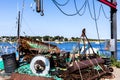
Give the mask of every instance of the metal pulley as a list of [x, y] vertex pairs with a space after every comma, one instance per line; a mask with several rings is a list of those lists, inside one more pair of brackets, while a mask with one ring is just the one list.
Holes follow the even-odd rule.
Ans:
[[43, 9], [43, 0], [34, 0], [36, 3], [36, 12], [40, 13], [41, 16], [44, 16]]
[[37, 12], [41, 12], [41, 0], [36, 0], [36, 10]]
[[48, 59], [45, 57], [40, 55], [35, 57], [34, 57], [31, 62], [30, 64], [30, 68], [35, 75], [44, 75], [48, 74], [50, 67], [50, 63]]

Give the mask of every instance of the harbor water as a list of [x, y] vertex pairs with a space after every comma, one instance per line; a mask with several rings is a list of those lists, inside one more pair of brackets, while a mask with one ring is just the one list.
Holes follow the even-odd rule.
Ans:
[[[0, 42], [0, 56], [4, 54], [15, 53], [16, 53], [16, 56], [17, 56], [17, 52], [16, 52], [17, 50], [16, 51], [17, 47], [16, 45], [18, 44], [14, 43], [4, 42]], [[78, 42], [64, 42], [59, 44], [54, 42], [50, 42], [50, 43], [55, 45], [59, 47], [61, 51], [62, 50], [67, 51], [67, 52], [71, 52], [72, 51], [74, 47], [78, 46]], [[98, 43], [94, 42], [91, 42], [92, 47], [98, 49], [99, 49], [99, 53], [103, 54], [107, 56], [110, 56], [111, 54], [112, 53], [108, 50], [105, 50], [105, 42]], [[120, 60], [120, 42], [118, 42], [117, 45], [117, 59]], [[84, 44], [80, 44], [79, 47], [82, 47], [83, 45]]]
[[[91, 42], [92, 48], [94, 48], [99, 49], [99, 53], [100, 53], [109, 57], [110, 55], [111, 57], [111, 51], [107, 50], [105, 50], [106, 44], [105, 42], [98, 43], [94, 42]], [[62, 50], [68, 51], [71, 52], [74, 47], [78, 46], [78, 43], [79, 42], [64, 42], [59, 44], [52, 42], [51, 43], [56, 45]], [[117, 59], [120, 60], [120, 42], [117, 42]], [[84, 45], [82, 44], [79, 45], [81, 47]]]

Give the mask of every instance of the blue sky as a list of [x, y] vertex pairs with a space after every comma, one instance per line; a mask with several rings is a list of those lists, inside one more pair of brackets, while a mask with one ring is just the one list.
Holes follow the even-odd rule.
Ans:
[[[43, 36], [47, 35], [52, 36], [58, 36], [56, 35], [63, 36], [69, 38], [73, 36], [74, 37], [80, 37], [81, 33], [83, 28], [86, 28], [86, 34], [88, 37], [89, 38], [93, 38], [98, 39], [98, 37], [95, 22], [91, 17], [88, 8], [88, 6], [86, 6], [86, 10], [83, 16], [76, 15], [74, 16], [67, 16], [62, 13], [55, 5], [52, 1], [53, 0], [44, 0], [44, 16], [40, 16], [40, 14], [35, 11], [35, 9], [34, 0], [24, 0], [24, 4], [23, 15], [22, 12], [23, 0], [0, 0], [1, 1], [0, 4], [0, 36], [16, 36], [17, 34], [17, 26], [16, 22], [18, 17], [18, 11], [20, 10], [22, 15], [21, 32], [20, 34], [24, 36], [24, 35], [33, 36]], [[97, 19], [97, 25], [100, 38], [101, 39], [110, 39], [110, 18], [108, 19], [105, 18], [103, 11], [101, 11], [101, 15], [100, 16], [98, 21]], [[60, 7], [65, 13], [71, 14], [77, 12], [75, 11], [74, 0], [70, 0], [70, 1], [66, 6]], [[107, 6], [101, 3], [97, 0], [93, 0], [95, 1], [95, 6], [96, 16], [98, 16], [99, 10], [100, 5], [102, 4], [106, 15], [108, 18], [110, 15], [110, 8]], [[120, 19], [120, 0], [117, 0], [117, 36], [119, 40], [120, 38]], [[78, 9], [82, 6], [85, 1], [86, 0], [76, 0], [77, 5]], [[92, 14], [93, 16], [94, 12], [93, 9], [93, 5], [92, 0], [87, 0], [89, 1]], [[55, 0], [62, 4], [63, 3], [64, 3], [68, 0]], [[81, 13], [84, 11], [82, 10], [80, 13]], [[31, 4], [33, 4], [32, 8], [31, 5]]]

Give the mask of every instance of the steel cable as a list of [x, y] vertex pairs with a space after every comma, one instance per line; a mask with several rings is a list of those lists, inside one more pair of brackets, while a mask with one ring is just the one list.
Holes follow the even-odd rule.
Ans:
[[56, 4], [60, 6], [64, 6], [67, 5], [70, 0], [68, 0], [63, 4], [58, 3], [56, 0], [54, 0]]
[[98, 20], [99, 19], [102, 6], [99, 7], [99, 12], [97, 17], [93, 17], [90, 7], [89, 1], [87, 0], [88, 6], [88, 10], [92, 19], [94, 20]]
[[104, 15], [106, 19], [110, 19], [110, 17], [107, 17], [107, 16], [103, 7], [103, 4], [101, 7]]
[[64, 15], [69, 16], [74, 16], [78, 14], [77, 12], [72, 14], [65, 13], [57, 4], [55, 1], [56, 0], [52, 0], [53, 2], [56, 6]]
[[[80, 16], [84, 15], [84, 14], [86, 10], [86, 8], [87, 0], [86, 0], [80, 9], [78, 10], [76, 2], [76, 0], [74, 0], [74, 3], [76, 11]], [[84, 10], [82, 14], [80, 14], [80, 12], [84, 7]]]
[[99, 33], [98, 26], [97, 22], [96, 17], [95, 5], [94, 0], [93, 1], [93, 8], [95, 20], [94, 19], [96, 28], [98, 38], [100, 45], [101, 50], [102, 48], [100, 41], [100, 38]]

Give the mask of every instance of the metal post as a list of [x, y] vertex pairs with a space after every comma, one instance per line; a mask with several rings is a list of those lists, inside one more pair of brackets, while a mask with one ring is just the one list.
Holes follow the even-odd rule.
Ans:
[[[117, 10], [112, 8], [111, 6], [111, 16], [110, 14], [111, 20], [111, 39], [114, 39], [114, 44], [113, 42], [114, 47], [114, 51], [111, 51], [111, 57], [115, 58], [116, 60], [117, 58], [117, 15], [116, 14]], [[111, 4], [112, 3], [116, 2], [116, 0], [111, 0]]]

